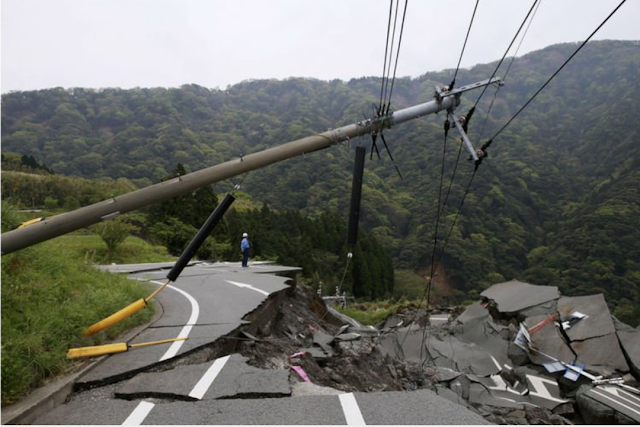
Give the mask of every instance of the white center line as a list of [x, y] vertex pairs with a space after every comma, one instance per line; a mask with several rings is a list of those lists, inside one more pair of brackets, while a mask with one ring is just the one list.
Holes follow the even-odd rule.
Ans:
[[260, 289], [257, 288], [249, 284], [248, 284], [237, 282], [226, 280], [227, 283], [240, 287], [244, 288], [248, 288], [255, 291], [263, 294], [269, 297], [269, 293]]
[[[189, 294], [184, 291], [169, 285], [167, 287], [182, 294], [188, 299], [191, 304], [192, 311], [186, 326], [184, 326], [177, 337], [188, 337], [189, 334], [193, 326], [197, 322], [199, 315], [199, 305], [195, 299]], [[155, 404], [143, 400], [134, 410], [124, 422], [123, 425], [140, 425], [148, 415], [155, 405]], [[160, 359], [162, 361], [175, 356], [185, 341], [175, 341]], [[153, 281], [149, 282], [159, 285], [163, 285], [163, 282]]]
[[121, 425], [141, 425], [141, 424], [156, 404], [149, 402], [145, 401], [141, 401], [139, 404], [129, 416]]
[[[182, 294], [187, 298], [191, 305], [192, 310], [191, 315], [187, 323], [183, 328], [178, 335], [178, 337], [188, 337], [192, 328], [197, 322], [199, 315], [199, 304], [191, 295], [184, 291], [169, 285], [167, 287]], [[160, 359], [161, 362], [175, 356], [185, 341], [175, 341]], [[152, 281], [152, 283], [159, 284], [164, 284], [160, 282]]]
[[228, 355], [217, 359], [215, 361], [197, 383], [189, 394], [188, 396], [201, 400], [217, 376], [221, 371], [231, 355]]
[[366, 425], [361, 412], [359, 408], [358, 404], [353, 393], [349, 393], [345, 394], [342, 394], [338, 396], [346, 419], [347, 425]]

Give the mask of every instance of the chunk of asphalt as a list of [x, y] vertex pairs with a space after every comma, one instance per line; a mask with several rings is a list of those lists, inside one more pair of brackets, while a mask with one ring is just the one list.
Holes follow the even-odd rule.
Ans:
[[481, 296], [493, 301], [497, 304], [497, 308], [500, 313], [515, 313], [522, 310], [540, 305], [560, 298], [560, 293], [557, 287], [553, 286], [543, 286], [533, 285], [515, 280], [496, 284], [481, 293]]
[[567, 318], [576, 311], [587, 315], [587, 318], [582, 319], [565, 331], [572, 341], [585, 340], [591, 338], [599, 337], [615, 333], [615, 327], [603, 294], [596, 294], [596, 295], [573, 297], [562, 297], [558, 302], [558, 311], [562, 321]]
[[336, 336], [335, 339], [339, 341], [352, 341], [360, 339], [362, 335], [357, 333], [351, 332], [352, 333], [341, 334]]
[[[266, 397], [285, 397], [291, 395], [288, 370], [268, 370], [256, 368], [247, 364], [248, 358], [237, 354], [232, 354], [207, 390], [201, 400], [231, 398]], [[168, 371], [160, 372], [139, 374], [127, 382], [115, 392], [116, 397], [129, 400], [151, 397], [175, 400], [199, 400], [189, 395], [215, 361], [211, 361], [203, 364], [180, 366]]]
[[334, 336], [325, 333], [321, 331], [313, 333], [313, 344], [320, 346], [324, 350], [327, 355], [333, 355], [334, 351], [330, 345], [330, 343], [334, 341]]
[[616, 333], [627, 362], [630, 368], [632, 373], [636, 379], [640, 380], [640, 331], [636, 330], [620, 330]]

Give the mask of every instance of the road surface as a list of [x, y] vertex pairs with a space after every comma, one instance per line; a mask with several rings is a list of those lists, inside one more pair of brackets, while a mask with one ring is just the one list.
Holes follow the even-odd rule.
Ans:
[[[292, 390], [299, 376], [288, 369], [259, 369], [247, 364], [247, 359], [238, 354], [224, 352], [225, 337], [246, 323], [246, 316], [288, 288], [288, 278], [275, 275], [300, 269], [255, 263], [246, 269], [232, 263], [195, 263], [185, 269], [178, 280], [160, 293], [156, 298], [162, 309], [161, 317], [132, 340], [130, 344], [187, 336], [187, 341], [134, 349], [107, 357], [75, 384], [81, 391], [74, 394], [68, 401], [36, 420], [34, 424], [120, 424], [127, 425], [180, 424], [316, 424], [487, 424], [483, 417], [430, 391], [327, 394], [323, 392], [299, 395]], [[125, 273], [133, 280], [146, 281], [160, 287], [171, 265], [146, 265], [131, 266], [105, 266], [104, 269]]]

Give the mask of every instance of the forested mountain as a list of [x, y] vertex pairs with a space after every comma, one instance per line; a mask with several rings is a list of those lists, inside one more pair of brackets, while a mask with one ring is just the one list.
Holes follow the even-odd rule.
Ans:
[[[473, 168], [464, 151], [439, 228], [440, 242], [446, 240], [439, 280], [453, 286], [460, 295], [475, 295], [493, 282], [515, 278], [537, 284], [559, 285], [564, 295], [604, 292], [617, 315], [635, 325], [640, 321], [640, 154], [639, 124], [640, 74], [640, 47], [638, 42], [600, 41], [589, 43], [509, 127], [496, 138], [475, 177], [458, 220], [448, 235]], [[188, 84], [177, 89], [57, 89], [2, 94], [2, 148], [38, 159], [59, 174], [93, 177], [128, 178], [139, 186], [157, 182], [179, 163], [195, 170], [371, 116], [380, 92], [380, 78], [324, 81], [295, 78], [284, 80], [248, 80], [221, 91]], [[384, 133], [404, 178], [398, 176], [386, 153], [367, 161], [364, 181], [361, 222], [393, 257], [396, 268], [423, 273], [430, 267], [443, 149], [443, 115], [434, 115], [403, 124]], [[296, 210], [315, 217], [328, 210], [347, 218], [354, 145], [371, 145], [369, 136], [348, 143], [272, 166], [218, 185], [215, 192], [222, 192], [243, 180], [243, 190], [277, 210]], [[469, 135], [478, 145], [493, 135], [574, 51], [578, 44], [559, 44], [516, 58], [495, 100], [493, 87], [484, 95], [469, 127]], [[449, 84], [453, 69], [395, 81], [393, 105], [394, 110], [432, 99], [434, 84]], [[461, 85], [489, 78], [498, 61], [459, 71], [457, 81]], [[443, 198], [452, 174], [460, 138], [452, 130], [447, 141]], [[459, 112], [464, 115], [475, 102], [480, 90], [465, 93]], [[497, 75], [506, 73], [507, 61]], [[484, 124], [491, 101], [494, 105]]]

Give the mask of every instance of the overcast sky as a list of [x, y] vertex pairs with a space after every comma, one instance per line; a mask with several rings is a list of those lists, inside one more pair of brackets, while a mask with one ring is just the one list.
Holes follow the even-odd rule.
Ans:
[[[389, 4], [388, 0], [22, 0], [1, 0], [1, 92], [58, 87], [174, 87], [194, 83], [205, 87], [222, 89], [246, 79], [309, 77], [325, 80], [382, 75]], [[397, 72], [398, 77], [419, 75], [456, 66], [476, 0], [410, 0], [408, 9]], [[587, 37], [621, 0], [543, 0], [518, 55], [556, 43], [579, 41]], [[462, 63], [465, 67], [500, 59], [531, 5], [533, 0], [481, 0]], [[628, 0], [593, 39], [640, 40], [640, 0]]]

